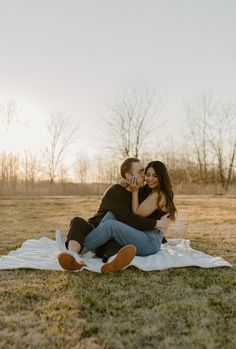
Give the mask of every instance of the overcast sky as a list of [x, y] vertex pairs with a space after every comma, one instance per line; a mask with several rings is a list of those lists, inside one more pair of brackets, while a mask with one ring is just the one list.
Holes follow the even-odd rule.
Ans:
[[32, 119], [39, 118], [51, 108], [62, 108], [68, 110], [76, 121], [83, 126], [83, 141], [85, 146], [91, 149], [95, 146], [91, 139], [98, 126], [101, 102], [115, 90], [123, 90], [135, 88], [151, 88], [161, 92], [166, 91], [166, 99], [167, 105], [163, 115], [172, 124], [171, 131], [173, 135], [178, 133], [182, 126], [182, 102], [203, 91], [218, 96], [236, 96], [236, 0], [76, 0], [0, 0], [0, 102], [14, 99]]

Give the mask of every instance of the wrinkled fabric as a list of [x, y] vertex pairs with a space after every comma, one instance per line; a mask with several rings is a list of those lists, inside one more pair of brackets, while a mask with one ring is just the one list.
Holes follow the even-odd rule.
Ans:
[[[161, 249], [158, 253], [144, 257], [136, 256], [128, 267], [133, 266], [141, 270], [146, 271], [162, 270], [171, 268], [186, 267], [194, 266], [204, 268], [227, 267], [231, 267], [232, 265], [220, 257], [208, 255], [200, 251], [191, 248], [189, 240], [181, 239], [170, 239], [166, 244], [162, 244]], [[28, 240], [22, 244], [22, 246], [16, 250], [11, 252], [7, 255], [0, 257], [0, 270], [9, 269], [27, 268], [34, 269], [63, 271], [57, 260], [58, 254], [63, 251], [67, 251], [65, 245], [65, 240], [60, 231], [56, 231], [56, 241], [45, 237], [43, 237], [37, 240]], [[99, 273], [101, 272], [101, 266], [104, 264], [100, 258], [96, 258], [92, 252], [89, 252], [83, 255], [76, 256], [76, 260], [82, 260], [88, 265], [79, 271], [85, 270], [84, 269]]]

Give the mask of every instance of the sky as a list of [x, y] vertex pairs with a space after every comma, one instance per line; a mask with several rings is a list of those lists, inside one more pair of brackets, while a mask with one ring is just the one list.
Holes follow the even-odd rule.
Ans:
[[42, 124], [51, 109], [66, 110], [79, 128], [77, 150], [85, 151], [92, 155], [98, 152], [97, 134], [101, 121], [101, 107], [104, 101], [112, 98], [114, 91], [125, 91], [133, 89], [152, 89], [161, 94], [165, 91], [165, 108], [161, 117], [168, 121], [161, 133], [163, 138], [175, 140], [181, 138], [181, 132], [185, 122], [184, 118], [183, 103], [201, 93], [209, 93], [217, 97], [236, 97], [236, 1], [231, 0], [78, 0], [0, 0], [0, 104], [13, 99], [20, 108], [20, 117], [25, 127], [16, 124], [11, 134], [0, 130], [0, 148], [4, 147], [22, 149], [40, 147], [45, 141]]

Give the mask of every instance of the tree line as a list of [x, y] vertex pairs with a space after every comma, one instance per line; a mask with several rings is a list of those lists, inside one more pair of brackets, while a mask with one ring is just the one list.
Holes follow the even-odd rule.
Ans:
[[[183, 140], [182, 145], [176, 145], [174, 137], [165, 144], [155, 144], [155, 137], [161, 130], [165, 121], [160, 117], [165, 106], [165, 96], [146, 90], [133, 90], [128, 92], [117, 93], [104, 103], [103, 114], [101, 118], [101, 134], [99, 138], [103, 140], [100, 147], [104, 156], [91, 160], [85, 152], [78, 155], [73, 165], [76, 184], [72, 183], [69, 176], [70, 170], [66, 165], [67, 151], [69, 147], [73, 147], [74, 140], [78, 137], [79, 129], [72, 123], [68, 114], [61, 111], [55, 111], [50, 113], [46, 121], [47, 143], [39, 154], [34, 153], [33, 150], [27, 150], [23, 153], [19, 154], [0, 149], [0, 195], [17, 194], [63, 194], [83, 193], [96, 194], [105, 189], [103, 185], [108, 185], [119, 180], [119, 164], [125, 157], [138, 157], [145, 163], [154, 159], [162, 160], [167, 165], [173, 184], [181, 186], [192, 184], [205, 188], [213, 185], [216, 191], [227, 193], [236, 182], [235, 167], [236, 143], [236, 102], [231, 100], [218, 100], [206, 95], [196, 97], [184, 104], [185, 124], [182, 131]], [[1, 125], [6, 128], [7, 133], [10, 129], [13, 121], [17, 116], [19, 109], [14, 102], [0, 103], [0, 115]]]

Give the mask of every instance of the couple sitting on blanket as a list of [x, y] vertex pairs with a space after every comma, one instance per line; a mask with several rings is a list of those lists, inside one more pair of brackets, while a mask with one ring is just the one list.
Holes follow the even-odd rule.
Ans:
[[140, 161], [136, 158], [128, 158], [121, 165], [120, 170], [122, 179], [119, 184], [112, 185], [105, 193], [103, 197], [99, 208], [96, 214], [86, 222], [83, 218], [77, 217], [73, 218], [71, 222], [67, 238], [66, 245], [68, 252], [59, 253], [58, 260], [63, 269], [70, 270], [78, 270], [87, 265], [83, 261], [79, 261], [75, 256], [80, 253], [85, 253], [89, 251], [94, 251], [97, 257], [101, 257], [104, 263], [101, 269], [102, 273], [117, 271], [125, 269], [131, 262], [135, 256], [145, 256], [157, 253], [161, 249], [161, 244], [167, 242], [164, 236], [164, 234], [170, 223], [170, 220], [175, 220], [176, 209], [173, 200], [173, 193], [168, 173], [164, 164], [159, 161], [150, 162], [145, 169]]

